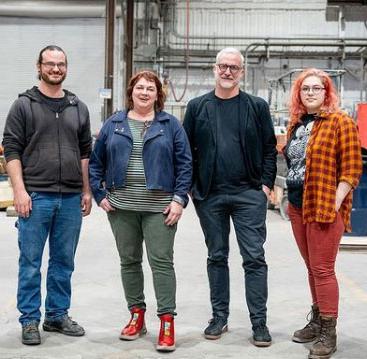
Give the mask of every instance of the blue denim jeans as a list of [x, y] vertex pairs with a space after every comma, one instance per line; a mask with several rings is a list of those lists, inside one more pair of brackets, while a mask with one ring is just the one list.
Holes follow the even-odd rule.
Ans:
[[36, 192], [30, 194], [32, 201], [32, 210], [28, 218], [18, 218], [18, 241], [20, 253], [19, 262], [17, 305], [18, 309], [21, 313], [19, 320], [22, 325], [34, 321], [39, 322], [41, 315], [40, 309], [41, 303], [41, 265], [43, 252], [47, 238], [49, 238], [49, 258], [47, 276], [47, 292], [45, 304], [45, 317], [50, 320], [55, 320], [67, 314], [70, 305], [71, 295], [71, 276], [74, 269], [74, 259], [79, 237], [82, 219], [80, 194], [71, 194]]
[[247, 305], [249, 310], [251, 323], [255, 326], [261, 322], [266, 322], [266, 305], [268, 293], [267, 280], [267, 267], [263, 248], [266, 238], [266, 221], [267, 199], [265, 193], [261, 190], [250, 188], [235, 194], [213, 193], [203, 200], [194, 202], [198, 214], [208, 250], [207, 267], [210, 289], [210, 297], [212, 306], [213, 316], [228, 319], [230, 294], [228, 259], [229, 248], [230, 219], [232, 219], [243, 263], [246, 297]]

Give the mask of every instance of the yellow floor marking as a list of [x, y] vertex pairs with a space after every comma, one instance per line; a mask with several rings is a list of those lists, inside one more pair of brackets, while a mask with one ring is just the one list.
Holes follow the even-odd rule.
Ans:
[[16, 308], [16, 300], [15, 298], [11, 298], [6, 304], [0, 308], [0, 315], [4, 314]]
[[345, 284], [354, 295], [355, 298], [359, 300], [367, 303], [367, 292], [360, 287], [357, 283], [350, 278], [344, 274], [338, 272], [337, 276], [341, 282]]

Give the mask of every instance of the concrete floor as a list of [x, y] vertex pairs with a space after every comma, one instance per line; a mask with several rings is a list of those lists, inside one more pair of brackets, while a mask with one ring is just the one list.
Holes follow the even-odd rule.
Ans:
[[[206, 270], [206, 250], [202, 234], [192, 205], [186, 209], [178, 230], [175, 247], [175, 262], [178, 286], [177, 291], [177, 309], [176, 328], [177, 350], [169, 354], [157, 353], [154, 348], [157, 337], [159, 323], [155, 313], [155, 301], [152, 287], [150, 270], [146, 266], [147, 336], [133, 342], [125, 342], [118, 339], [119, 331], [129, 318], [123, 297], [119, 275], [119, 261], [113, 238], [105, 214], [95, 206], [90, 216], [85, 219], [77, 254], [75, 272], [73, 278], [73, 295], [70, 315], [86, 328], [86, 336], [79, 338], [66, 337], [60, 334], [42, 332], [42, 345], [34, 347], [22, 345], [20, 341], [20, 327], [17, 321], [18, 313], [16, 307], [17, 261], [17, 235], [14, 225], [15, 218], [6, 217], [5, 212], [0, 212], [1, 235], [0, 240], [0, 359], [90, 359], [156, 359], [160, 358], [187, 359], [241, 358], [306, 359], [309, 346], [290, 342], [291, 333], [305, 324], [305, 319], [310, 303], [305, 268], [293, 240], [289, 223], [282, 220], [277, 212], [268, 211], [268, 238], [266, 246], [269, 274], [268, 324], [273, 337], [273, 345], [268, 348], [256, 348], [250, 342], [251, 330], [244, 298], [243, 274], [237, 245], [232, 231], [230, 264], [231, 276], [231, 314], [229, 320], [229, 332], [216, 342], [203, 339], [202, 333], [211, 315]], [[367, 296], [366, 251], [340, 251], [337, 268], [340, 286], [340, 315], [338, 327], [338, 350], [333, 358], [365, 359], [367, 355]]]

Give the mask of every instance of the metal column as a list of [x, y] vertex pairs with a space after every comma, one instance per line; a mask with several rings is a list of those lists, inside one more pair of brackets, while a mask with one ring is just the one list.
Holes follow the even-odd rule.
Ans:
[[134, 0], [127, 0], [126, 17], [126, 29], [125, 48], [124, 52], [125, 60], [125, 83], [127, 88], [130, 77], [131, 78], [133, 71], [133, 39], [134, 17]]
[[104, 98], [104, 119], [110, 116], [113, 112], [113, 90], [114, 68], [114, 33], [115, 29], [116, 7], [116, 0], [106, 0], [106, 10], [105, 47], [105, 89], [111, 89], [111, 94], [110, 98]]

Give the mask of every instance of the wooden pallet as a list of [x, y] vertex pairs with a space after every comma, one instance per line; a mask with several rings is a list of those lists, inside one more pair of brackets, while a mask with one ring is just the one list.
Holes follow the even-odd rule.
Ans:
[[9, 179], [8, 178], [5, 180], [0, 180], [0, 209], [6, 208], [12, 206], [13, 206], [13, 192], [11, 184]]
[[7, 206], [6, 212], [6, 216], [9, 217], [18, 217], [18, 213], [15, 210], [14, 206], [9, 206], [8, 208]]

